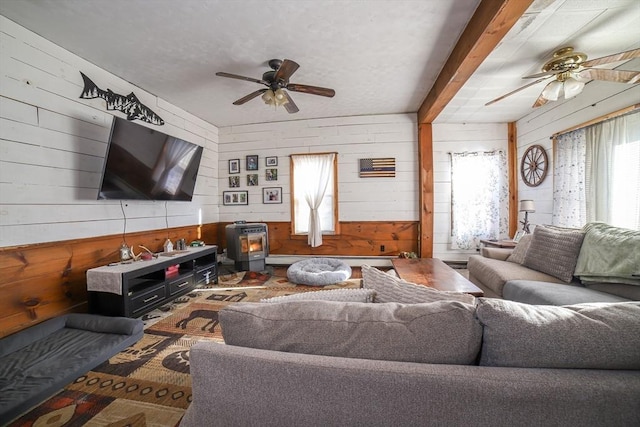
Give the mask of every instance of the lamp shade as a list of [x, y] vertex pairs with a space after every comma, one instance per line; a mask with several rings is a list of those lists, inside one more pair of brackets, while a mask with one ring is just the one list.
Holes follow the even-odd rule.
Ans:
[[563, 88], [563, 83], [559, 81], [555, 80], [547, 85], [542, 92], [542, 97], [550, 101], [556, 101], [559, 97]]
[[579, 94], [584, 89], [585, 83], [577, 80], [572, 77], [568, 77], [564, 82], [564, 95], [565, 99], [573, 97]]
[[519, 211], [522, 212], [535, 212], [535, 206], [533, 200], [521, 200], [520, 202]]

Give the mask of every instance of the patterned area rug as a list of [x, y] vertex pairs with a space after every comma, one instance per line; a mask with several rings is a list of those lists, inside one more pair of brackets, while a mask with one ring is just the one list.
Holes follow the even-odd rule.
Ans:
[[293, 284], [281, 277], [273, 277], [267, 274], [245, 272], [222, 276], [216, 288], [198, 289], [144, 316], [145, 332], [141, 340], [79, 378], [59, 393], [13, 422], [9, 426], [109, 426], [113, 427], [132, 426], [177, 426], [191, 401], [191, 379], [189, 373], [189, 348], [197, 342], [204, 340], [223, 342], [221, 328], [218, 322], [218, 311], [228, 305], [238, 302], [257, 302], [261, 299], [297, 293], [329, 289], [352, 288], [360, 287], [360, 279], [352, 279], [333, 285], [320, 288]]

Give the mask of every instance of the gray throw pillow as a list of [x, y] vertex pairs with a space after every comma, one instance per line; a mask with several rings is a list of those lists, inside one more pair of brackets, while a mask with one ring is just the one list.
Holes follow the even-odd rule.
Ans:
[[525, 234], [519, 240], [510, 256], [505, 260], [507, 261], [516, 263], [523, 264], [525, 257], [530, 245], [532, 237], [532, 234]]
[[386, 273], [376, 268], [365, 264], [361, 266], [361, 270], [363, 279], [363, 288], [368, 289], [372, 289], [376, 291], [375, 302], [381, 303], [390, 302], [396, 302], [408, 304], [430, 302], [447, 300], [452, 301], [459, 301], [470, 304], [474, 304], [475, 300], [474, 296], [469, 294], [458, 292], [450, 292], [442, 291], [425, 286], [412, 283], [405, 281], [394, 275]]
[[269, 298], [260, 300], [260, 302], [267, 303], [273, 303], [293, 301], [306, 301], [315, 300], [334, 301], [351, 302], [372, 303], [376, 294], [375, 290], [367, 289], [331, 289], [329, 290], [325, 290], [310, 292], [305, 292], [288, 295]]
[[476, 315], [483, 326], [483, 343], [481, 352], [480, 365], [510, 367], [604, 369], [640, 369], [640, 302], [598, 303], [590, 303], [562, 306], [531, 305], [504, 300], [485, 298], [478, 298]]
[[571, 282], [584, 237], [584, 232], [576, 229], [566, 229], [549, 226], [537, 226], [534, 230], [530, 245], [526, 253], [523, 265], [532, 269], [548, 274], [566, 282]]
[[231, 345], [287, 352], [379, 360], [450, 364], [473, 364], [479, 352], [482, 338], [482, 328], [475, 317], [475, 306], [454, 301], [443, 301], [421, 304], [372, 304], [326, 301], [292, 301], [278, 304], [238, 303], [226, 307], [219, 312], [219, 318], [225, 343]]

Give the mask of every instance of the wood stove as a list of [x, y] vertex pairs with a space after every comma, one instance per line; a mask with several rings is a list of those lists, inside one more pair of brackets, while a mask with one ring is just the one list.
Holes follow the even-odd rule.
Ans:
[[265, 259], [268, 255], [268, 232], [267, 225], [263, 223], [247, 223], [243, 221], [238, 221], [226, 226], [227, 257], [235, 262], [235, 269], [238, 271], [260, 271], [265, 270]]

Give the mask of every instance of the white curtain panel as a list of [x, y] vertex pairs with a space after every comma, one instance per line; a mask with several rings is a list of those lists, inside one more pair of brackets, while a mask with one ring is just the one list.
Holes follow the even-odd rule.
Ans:
[[554, 165], [554, 186], [553, 225], [579, 228], [591, 221], [601, 221], [611, 225], [633, 229], [640, 229], [640, 113], [638, 111], [560, 135], [556, 139]]
[[586, 188], [585, 183], [586, 135], [585, 128], [559, 135], [556, 139], [555, 149], [553, 187], [553, 205], [552, 224], [562, 227], [581, 228], [586, 222]]
[[452, 249], [472, 250], [478, 247], [481, 239], [497, 239], [508, 235], [508, 175], [506, 157], [505, 153], [501, 151], [493, 152], [451, 153], [452, 241]]
[[309, 206], [308, 229], [308, 244], [312, 247], [322, 246], [322, 226], [318, 210], [321, 204], [331, 180], [334, 161], [335, 153], [329, 153], [320, 155], [316, 154], [312, 155], [298, 155], [292, 156], [294, 167], [297, 171], [305, 171], [305, 175], [314, 178], [303, 185], [295, 185], [295, 192], [302, 191], [302, 195]]
[[640, 229], [640, 112], [636, 112], [599, 123], [586, 128], [586, 141], [587, 145], [586, 156], [586, 208], [588, 221], [602, 221], [608, 224], [634, 229]]

